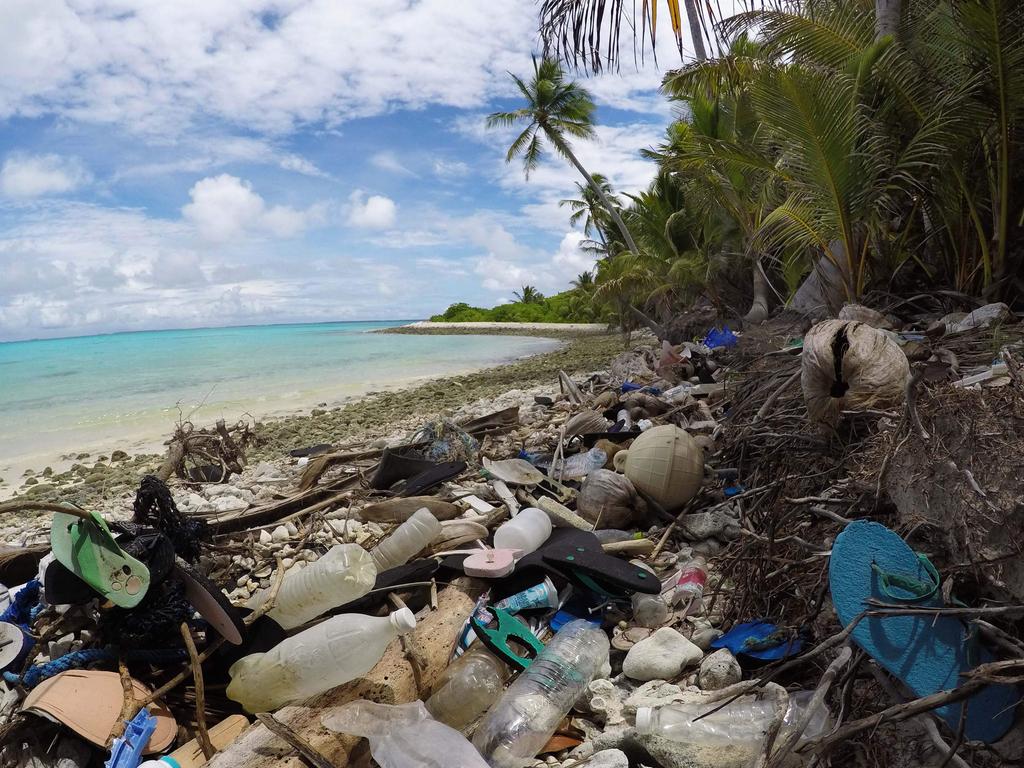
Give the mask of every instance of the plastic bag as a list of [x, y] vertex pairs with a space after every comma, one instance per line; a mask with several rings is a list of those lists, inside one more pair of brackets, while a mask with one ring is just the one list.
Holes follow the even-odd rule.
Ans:
[[833, 427], [839, 422], [841, 411], [874, 408], [888, 408], [902, 402], [905, 397], [905, 387], [910, 374], [908, 359], [897, 343], [885, 333], [860, 322], [836, 320], [828, 320], [814, 326], [804, 337], [802, 357], [801, 385], [810, 421]]
[[454, 765], [463, 768], [488, 768], [487, 764], [470, 742], [459, 732], [433, 719], [421, 701], [393, 706], [360, 700], [339, 707], [324, 715], [321, 722], [328, 730], [367, 738], [373, 759], [383, 768], [449, 768]]
[[628, 528], [632, 526], [638, 503], [642, 503], [632, 483], [625, 476], [609, 470], [597, 469], [589, 474], [582, 486], [577, 505], [579, 515], [597, 527], [606, 528]]

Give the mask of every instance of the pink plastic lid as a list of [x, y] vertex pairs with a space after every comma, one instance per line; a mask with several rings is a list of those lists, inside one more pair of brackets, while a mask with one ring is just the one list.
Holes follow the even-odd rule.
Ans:
[[483, 578], [500, 578], [509, 574], [514, 569], [516, 556], [521, 551], [514, 549], [487, 549], [473, 554], [466, 558], [462, 564], [466, 575]]

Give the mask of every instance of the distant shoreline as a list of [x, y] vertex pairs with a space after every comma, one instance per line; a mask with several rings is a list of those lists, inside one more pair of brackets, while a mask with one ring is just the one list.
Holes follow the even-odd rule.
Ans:
[[572, 339], [588, 336], [606, 335], [613, 332], [605, 324], [587, 323], [528, 323], [506, 322], [442, 322], [421, 321], [403, 325], [375, 330], [373, 333], [420, 335], [502, 335], [544, 337], [564, 339]]

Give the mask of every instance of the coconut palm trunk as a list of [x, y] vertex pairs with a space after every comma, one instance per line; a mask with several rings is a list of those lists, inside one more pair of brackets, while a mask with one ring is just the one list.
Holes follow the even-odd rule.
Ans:
[[748, 312], [744, 317], [745, 321], [751, 323], [759, 323], [767, 319], [769, 315], [769, 286], [760, 259], [756, 259], [753, 268], [753, 297], [752, 304]]
[[876, 39], [880, 38], [887, 35], [896, 36], [899, 26], [902, 8], [902, 0], [875, 0], [875, 23]]
[[600, 186], [580, 162], [566, 142], [549, 130], [546, 126], [542, 126], [550, 141], [558, 147], [559, 151], [565, 155], [586, 180], [588, 184], [601, 201], [619, 230], [630, 252], [639, 253], [637, 246], [617, 209]]
[[695, 0], [685, 0], [684, 5], [686, 14], [689, 24], [694, 46], [695, 55], [698, 61], [706, 60], [707, 56], [706, 50], [704, 45], [703, 34], [698, 14]]

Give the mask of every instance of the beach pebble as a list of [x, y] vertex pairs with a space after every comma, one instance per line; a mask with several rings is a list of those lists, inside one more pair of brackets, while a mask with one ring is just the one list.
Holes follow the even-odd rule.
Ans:
[[597, 752], [591, 757], [587, 763], [588, 768], [629, 768], [629, 761], [625, 753], [617, 749], [610, 749]]
[[249, 502], [235, 496], [223, 495], [215, 497], [212, 501], [213, 508], [219, 513], [226, 513], [240, 511], [249, 508]]
[[273, 539], [271, 533], [265, 529], [261, 529], [259, 536], [259, 540], [260, 544], [267, 545], [272, 543]]
[[709, 655], [701, 662], [697, 680], [699, 687], [703, 690], [713, 691], [720, 690], [741, 680], [742, 672], [738, 662], [729, 650], [723, 648]]
[[722, 635], [721, 631], [711, 626], [710, 622], [701, 619], [696, 622], [690, 637], [691, 642], [692, 642], [703, 651], [707, 652], [710, 648], [713, 641]]
[[290, 537], [291, 536], [293, 537], [298, 535], [298, 529], [294, 522], [287, 522], [285, 525]]
[[630, 649], [623, 663], [623, 673], [629, 678], [642, 681], [663, 680], [675, 678], [687, 667], [698, 663], [703, 657], [703, 652], [675, 629], [666, 627], [656, 631], [649, 637], [639, 642]]
[[287, 541], [289, 537], [288, 529], [283, 525], [278, 525], [272, 532], [272, 541], [276, 543]]

